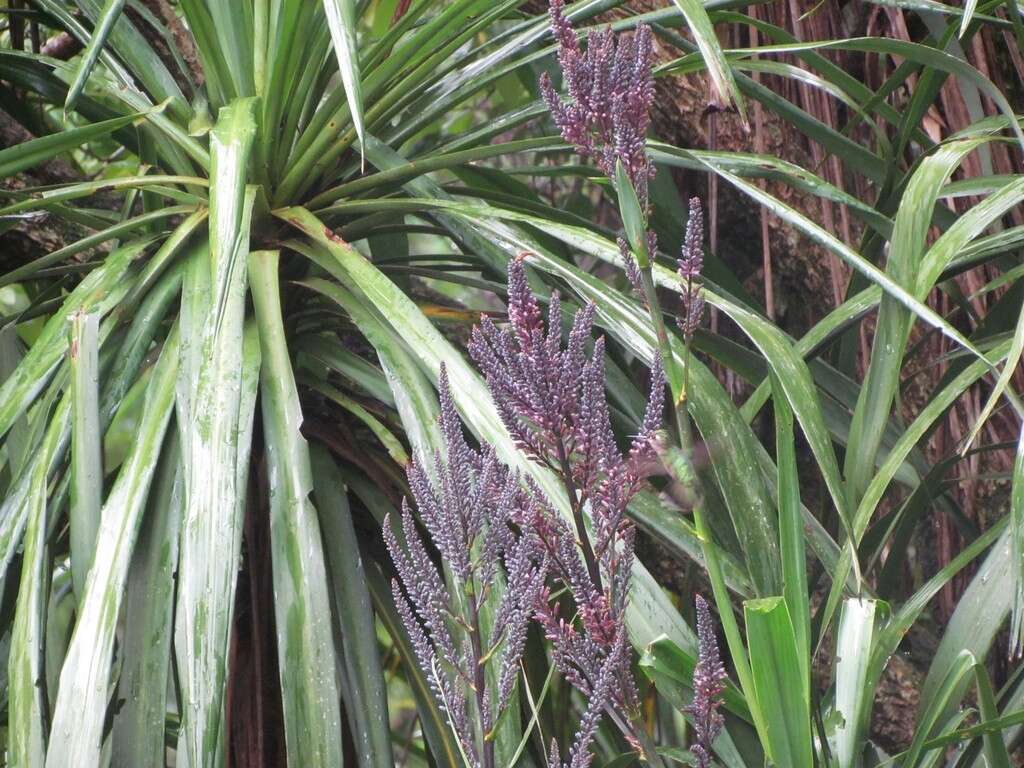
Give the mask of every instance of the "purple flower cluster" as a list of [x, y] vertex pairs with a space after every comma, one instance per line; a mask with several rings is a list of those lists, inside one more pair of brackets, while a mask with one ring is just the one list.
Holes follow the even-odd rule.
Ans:
[[688, 221], [680, 258], [678, 262], [678, 273], [683, 289], [682, 299], [683, 311], [677, 322], [687, 342], [691, 341], [703, 318], [705, 304], [702, 293], [700, 278], [703, 267], [703, 242], [704, 232], [702, 207], [699, 198], [694, 197], [690, 200]]
[[[547, 568], [543, 548], [533, 531], [522, 529], [532, 503], [517, 479], [498, 460], [491, 446], [477, 452], [466, 443], [443, 368], [441, 374], [441, 430], [447, 456], [435, 456], [432, 479], [424, 467], [414, 463], [408, 470], [409, 485], [422, 524], [449, 571], [452, 584], [448, 584], [421, 539], [408, 503], [403, 502], [400, 541], [388, 520], [383, 527], [384, 537], [399, 577], [391, 583], [397, 607], [412, 643], [417, 659], [472, 764], [493, 766], [493, 745], [488, 736], [514, 690], [530, 618], [543, 593]], [[499, 660], [497, 689], [492, 691], [486, 682], [485, 665], [492, 658]], [[494, 623], [484, 638], [480, 616], [489, 601], [494, 611]], [[502, 590], [499, 565], [503, 566], [505, 583], [516, 585]]]
[[558, 95], [546, 73], [540, 79], [541, 93], [563, 138], [585, 156], [590, 157], [607, 176], [614, 178], [617, 162], [622, 162], [642, 203], [646, 204], [648, 182], [655, 172], [646, 153], [645, 143], [654, 93], [652, 74], [653, 51], [650, 27], [639, 25], [632, 36], [616, 36], [609, 27], [590, 32], [585, 51], [581, 49], [575, 30], [564, 14], [564, 0], [550, 0], [551, 27], [558, 45], [558, 59], [569, 100], [565, 101]]
[[699, 768], [710, 768], [712, 764], [711, 749], [724, 724], [724, 717], [718, 710], [721, 703], [721, 696], [727, 676], [719, 655], [711, 615], [707, 602], [699, 594], [696, 599], [698, 639], [698, 660], [693, 673], [694, 699], [685, 710], [693, 719], [696, 740], [690, 749], [697, 759]]
[[[591, 157], [605, 174], [614, 181], [617, 161], [623, 164], [645, 213], [649, 210], [648, 186], [656, 171], [647, 154], [645, 140], [654, 93], [652, 72], [653, 52], [650, 27], [640, 24], [632, 36], [616, 36], [609, 27], [590, 32], [585, 52], [581, 47], [576, 33], [565, 14], [564, 0], [550, 0], [549, 11], [553, 35], [558, 45], [558, 59], [568, 97], [565, 101], [558, 95], [546, 73], [540, 78], [541, 93], [564, 139], [585, 156]], [[693, 198], [679, 265], [679, 275], [684, 284], [683, 313], [678, 322], [686, 340], [690, 342], [703, 317], [704, 304], [699, 279], [703, 264], [703, 215], [698, 197]], [[628, 279], [638, 295], [644, 296], [641, 271], [627, 241], [620, 237], [617, 243]], [[654, 231], [647, 231], [647, 252], [653, 256], [657, 250], [657, 239]]]
[[585, 348], [591, 334], [595, 310], [591, 304], [576, 312], [565, 348], [561, 342], [561, 306], [557, 293], [551, 296], [546, 330], [540, 305], [528, 286], [522, 256], [509, 263], [508, 300], [509, 328], [500, 328], [486, 317], [474, 331], [468, 350], [484, 374], [504, 424], [519, 445], [531, 458], [550, 467], [562, 480], [570, 502], [574, 526], [552, 509], [543, 494], [533, 486], [527, 524], [544, 550], [551, 574], [569, 589], [579, 622], [560, 617], [558, 604], [546, 591], [536, 605], [536, 615], [553, 647], [553, 658], [562, 675], [588, 698], [588, 713], [570, 756], [570, 767], [577, 768], [588, 764], [587, 750], [597, 720], [606, 709], [627, 714], [637, 708], [637, 696], [629, 667], [629, 652], [624, 623], [636, 531], [625, 517], [626, 506], [645, 478], [645, 469], [654, 456], [655, 436], [662, 419], [664, 379], [660, 366], [652, 370], [651, 393], [642, 424], [627, 453], [621, 453], [612, 430], [605, 390], [604, 341], [598, 338], [589, 357]]

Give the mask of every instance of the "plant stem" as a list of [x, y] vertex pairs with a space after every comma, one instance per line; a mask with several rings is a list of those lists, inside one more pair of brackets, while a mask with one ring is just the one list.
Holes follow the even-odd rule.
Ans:
[[643, 758], [647, 764], [653, 768], [664, 768], [664, 763], [657, 751], [657, 747], [648, 735], [642, 722], [638, 722], [637, 718], [625, 718], [609, 706], [608, 711], [611, 718], [623, 733], [627, 735], [632, 741], [640, 747]]
[[[700, 489], [696, 487], [694, 492], [697, 500], [692, 509], [695, 527], [705, 560], [713, 594], [736, 673], [759, 732], [763, 733], [761, 712], [754, 696], [753, 680], [746, 651], [714, 544], [703, 514]], [[673, 392], [672, 407], [681, 454], [689, 469], [688, 474], [694, 484], [699, 485], [699, 479], [692, 466], [692, 436], [688, 408], [689, 367], [691, 350], [689, 344], [685, 344], [682, 375], [678, 393]], [[642, 283], [667, 377], [670, 383], [676, 380], [675, 360], [659, 302], [653, 277], [653, 268], [649, 266], [641, 270]]]
[[485, 726], [485, 714], [489, 709], [481, 637], [481, 628], [479, 612], [480, 604], [478, 593], [475, 583], [475, 577], [470, 577], [471, 636], [472, 657], [470, 661], [473, 665], [473, 684], [478, 712], [480, 727], [482, 750], [482, 768], [495, 768], [495, 747], [493, 739]]
[[559, 439], [557, 447], [557, 457], [564, 486], [569, 497], [574, 523], [588, 573], [595, 588], [599, 593], [603, 593], [603, 589], [600, 568], [587, 531], [583, 511], [583, 499], [579, 497], [572, 476], [572, 472], [563, 440]]

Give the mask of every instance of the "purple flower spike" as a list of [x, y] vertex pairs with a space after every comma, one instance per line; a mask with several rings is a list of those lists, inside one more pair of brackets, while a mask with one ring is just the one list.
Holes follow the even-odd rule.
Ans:
[[[547, 588], [540, 592], [533, 611], [552, 647], [553, 662], [565, 679], [588, 698], [588, 708], [569, 756], [568, 768], [583, 768], [590, 763], [589, 746], [601, 717], [610, 710], [622, 714], [625, 721], [638, 710], [638, 697], [630, 668], [630, 653], [625, 631], [625, 617], [634, 552], [635, 529], [625, 516], [627, 506], [642, 484], [655, 453], [655, 436], [661, 425], [665, 379], [659, 363], [652, 368], [650, 397], [644, 418], [626, 453], [621, 452], [612, 429], [606, 391], [604, 340], [598, 337], [589, 356], [587, 348], [596, 310], [589, 304], [575, 314], [566, 345], [562, 344], [561, 302], [552, 295], [545, 329], [538, 301], [528, 289], [523, 257], [509, 263], [509, 328], [500, 328], [487, 318], [473, 332], [469, 352], [482, 370], [505, 426], [534, 460], [551, 468], [562, 479], [572, 511], [572, 522], [557, 513], [537, 486], [528, 484], [528, 503], [519, 510], [516, 526], [534, 536], [549, 566], [549, 573], [566, 587], [579, 620], [565, 620]], [[562, 767], [556, 749], [550, 765]]]
[[721, 695], [725, 687], [726, 673], [720, 658], [715, 636], [712, 619], [707, 602], [699, 594], [696, 599], [698, 639], [698, 660], [693, 673], [694, 699], [685, 711], [693, 718], [696, 741], [691, 747], [691, 751], [697, 759], [699, 768], [710, 768], [712, 764], [711, 749], [724, 724], [724, 716], [718, 711], [721, 703]]
[[703, 243], [704, 231], [702, 207], [699, 198], [694, 197], [690, 200], [688, 221], [680, 258], [678, 262], [678, 273], [683, 289], [682, 299], [683, 311], [677, 322], [687, 342], [692, 341], [693, 336], [702, 321], [704, 312], [704, 302], [700, 280], [703, 267]]
[[[474, 765], [493, 766], [493, 745], [486, 736], [512, 699], [531, 615], [543, 594], [548, 562], [536, 533], [521, 526], [533, 502], [520, 488], [519, 479], [500, 464], [492, 447], [473, 448], [466, 442], [443, 367], [440, 378], [440, 425], [445, 455], [436, 454], [431, 476], [417, 463], [408, 468], [408, 481], [420, 522], [452, 575], [447, 581], [422, 541], [409, 504], [404, 501], [400, 524], [393, 530], [390, 519], [384, 522], [383, 534], [398, 576], [391, 584], [397, 608], [411, 641], [416, 658], [463, 748]], [[482, 667], [492, 659], [499, 665], [496, 690], [489, 688]], [[484, 637], [480, 616], [488, 600], [496, 618], [490, 631]], [[501, 589], [501, 571], [512, 588]], [[468, 701], [476, 700], [471, 712]]]
[[655, 174], [644, 147], [654, 93], [652, 73], [653, 55], [652, 35], [649, 27], [640, 24], [632, 36], [616, 36], [609, 27], [593, 31], [588, 36], [586, 50], [581, 49], [575, 30], [564, 14], [564, 0], [550, 0], [551, 29], [558, 46], [558, 59], [568, 97], [566, 102], [558, 95], [546, 73], [541, 77], [540, 88], [554, 121], [565, 141], [574, 146], [580, 154], [592, 159], [609, 178], [614, 178], [616, 162], [622, 162], [642, 204], [646, 206], [648, 181]]

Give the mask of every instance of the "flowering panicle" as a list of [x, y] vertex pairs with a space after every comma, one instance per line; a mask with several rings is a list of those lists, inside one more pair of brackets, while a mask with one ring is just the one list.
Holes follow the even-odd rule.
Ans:
[[[645, 468], [654, 455], [655, 435], [660, 426], [663, 407], [664, 376], [657, 363], [652, 371], [651, 394], [642, 424], [627, 453], [621, 452], [611, 427], [605, 390], [604, 341], [598, 338], [589, 357], [585, 348], [592, 329], [595, 307], [591, 304], [576, 312], [566, 346], [561, 343], [561, 308], [557, 293], [551, 297], [546, 330], [539, 303], [528, 287], [522, 257], [509, 263], [509, 328], [500, 328], [486, 317], [474, 330], [468, 350], [484, 374], [506, 428], [529, 456], [551, 468], [563, 480], [572, 510], [573, 524], [556, 513], [537, 486], [528, 486], [529, 501], [522, 519], [524, 530], [532, 531], [544, 552], [551, 574], [568, 588], [580, 622], [560, 617], [558, 604], [544, 591], [536, 605], [536, 616], [552, 645], [555, 664], [567, 680], [587, 696], [597, 720], [606, 709], [628, 714], [636, 711], [637, 696], [630, 669], [624, 622], [636, 531], [625, 517], [626, 506], [645, 480]], [[590, 735], [573, 747], [569, 766], [585, 766]]]
[[653, 48], [650, 28], [640, 24], [632, 36], [616, 36], [609, 27], [590, 32], [585, 51], [581, 48], [575, 31], [564, 13], [564, 0], [550, 0], [550, 17], [553, 33], [558, 45], [558, 59], [568, 97], [566, 102], [558, 95], [546, 73], [540, 79], [541, 93], [563, 138], [583, 155], [590, 157], [607, 176], [614, 178], [617, 161], [622, 163], [642, 203], [646, 204], [648, 182], [654, 172], [646, 152], [645, 143], [654, 91], [652, 74]]
[[683, 289], [682, 299], [683, 311], [677, 322], [684, 335], [688, 344], [702, 321], [704, 310], [704, 303], [700, 278], [703, 267], [703, 241], [704, 233], [702, 208], [699, 198], [694, 197], [690, 200], [688, 221], [680, 258], [678, 262], [678, 273]]
[[[629, 664], [629, 647], [624, 628], [620, 626], [618, 630], [610, 652], [595, 675], [593, 684], [586, 693], [587, 699], [587, 706], [580, 721], [570, 753], [567, 768], [588, 768], [593, 758], [589, 747], [596, 734], [604, 711], [610, 704], [621, 675], [621, 669]], [[564, 768], [554, 751], [549, 761], [549, 768]]]
[[[475, 450], [466, 443], [444, 372], [442, 368], [440, 425], [446, 456], [435, 455], [432, 478], [419, 463], [409, 466], [408, 481], [421, 524], [450, 572], [449, 584], [429, 555], [417, 529], [409, 504], [403, 501], [400, 529], [402, 544], [388, 520], [384, 526], [384, 537], [399, 577], [391, 583], [400, 616], [408, 632], [418, 661], [472, 764], [493, 767], [493, 743], [486, 737], [507, 705], [515, 686], [529, 622], [544, 588], [546, 560], [536, 533], [520, 530], [530, 499], [520, 488], [519, 480], [499, 463], [492, 447]], [[480, 615], [489, 600], [496, 616], [488, 636], [482, 636]], [[492, 657], [499, 664], [496, 690], [489, 689], [483, 667]], [[514, 589], [501, 589], [501, 572]]]
[[696, 739], [690, 750], [697, 759], [699, 768], [708, 768], [712, 765], [711, 746], [724, 726], [724, 717], [718, 710], [721, 703], [721, 695], [725, 687], [726, 673], [720, 658], [708, 603], [700, 596], [696, 597], [698, 640], [698, 660], [693, 673], [694, 699], [685, 711], [692, 716]]

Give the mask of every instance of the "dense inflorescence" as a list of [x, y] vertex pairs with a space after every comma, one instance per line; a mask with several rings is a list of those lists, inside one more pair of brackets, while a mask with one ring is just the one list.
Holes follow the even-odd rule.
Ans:
[[712, 764], [711, 749], [724, 724], [724, 717], [719, 711], [726, 675], [716, 642], [712, 619], [707, 602], [699, 594], [696, 599], [698, 639], [698, 660], [693, 673], [694, 698], [685, 711], [693, 718], [695, 738], [691, 751], [697, 759], [699, 768], [709, 768]]
[[[604, 339], [591, 340], [597, 307], [588, 303], [574, 314], [565, 345], [562, 332], [562, 305], [557, 291], [550, 296], [546, 314], [528, 285], [525, 253], [510, 262], [508, 273], [508, 325], [502, 328], [486, 316], [473, 331], [468, 351], [484, 375], [499, 416], [520, 449], [532, 460], [549, 468], [562, 481], [572, 518], [559, 515], [549, 497], [534, 482], [522, 482], [502, 468], [489, 448], [478, 454], [465, 445], [449, 395], [443, 393], [442, 426], [448, 451], [447, 463], [436, 461], [440, 497], [419, 467], [410, 470], [410, 483], [423, 524], [455, 580], [464, 584], [491, 584], [501, 552], [510, 583], [529, 585], [517, 598], [503, 598], [495, 630], [505, 641], [498, 695], [481, 695], [483, 677], [473, 663], [488, 646], [457, 644], [450, 628], [468, 626], [471, 641], [480, 641], [471, 623], [450, 619], [459, 615], [443, 581], [416, 537], [408, 507], [403, 514], [408, 554], [389, 536], [388, 541], [409, 599], [396, 587], [396, 596], [420, 660], [468, 753], [478, 745], [471, 735], [491, 730], [497, 711], [508, 703], [530, 613], [542, 628], [558, 671], [586, 698], [586, 707], [567, 757], [566, 768], [586, 768], [592, 760], [590, 746], [602, 718], [608, 713], [637, 748], [631, 724], [640, 705], [631, 670], [625, 620], [636, 533], [625, 510], [656, 460], [656, 436], [661, 424], [665, 380], [659, 360], [652, 367], [649, 402], [638, 432], [624, 453], [612, 432], [606, 390]], [[617, 37], [608, 29], [591, 32], [584, 52], [559, 0], [552, 0], [550, 17], [569, 100], [561, 100], [546, 76], [540, 86], [563, 137], [612, 179], [621, 164], [647, 212], [648, 183], [654, 172], [644, 145], [652, 97], [650, 29], [641, 25], [631, 37]], [[702, 315], [699, 276], [703, 262], [701, 209], [694, 199], [679, 267], [684, 289], [684, 312], [679, 321], [688, 342]], [[631, 284], [643, 295], [643, 275], [625, 239], [618, 244]], [[714, 672], [710, 669], [705, 732], [713, 737], [717, 716]], [[466, 705], [466, 691], [476, 692], [481, 726], [474, 732]], [[564, 766], [557, 744], [551, 745], [550, 768]], [[658, 250], [655, 234], [647, 231], [648, 253]], [[480, 591], [470, 591], [467, 598], [473, 611]]]
[[655, 172], [646, 152], [646, 138], [654, 92], [652, 73], [653, 49], [650, 27], [640, 24], [632, 36], [616, 35], [609, 27], [593, 31], [588, 36], [586, 50], [582, 49], [574, 29], [564, 14], [564, 0], [551, 0], [550, 17], [553, 33], [558, 45], [558, 59], [569, 101], [564, 101], [555, 90], [549, 76], [545, 72], [540, 81], [541, 93], [562, 136], [583, 155], [592, 159], [609, 178], [614, 178], [617, 163], [621, 162], [630, 178], [642, 203], [646, 203], [648, 182]]
[[571, 506], [574, 526], [556, 512], [537, 487], [531, 486], [528, 524], [543, 548], [553, 576], [568, 588], [580, 622], [568, 621], [559, 614], [559, 603], [546, 591], [536, 607], [536, 615], [553, 647], [553, 658], [561, 673], [588, 698], [588, 711], [569, 756], [572, 768], [588, 764], [587, 747], [603, 711], [610, 710], [628, 715], [636, 710], [637, 697], [629, 666], [629, 651], [624, 622], [636, 530], [625, 518], [626, 505], [644, 482], [645, 469], [654, 458], [655, 436], [661, 422], [664, 379], [659, 365], [652, 370], [651, 393], [642, 425], [626, 453], [620, 451], [611, 428], [605, 391], [604, 342], [599, 337], [588, 357], [585, 346], [591, 335], [595, 308], [590, 304], [576, 312], [565, 348], [561, 342], [561, 306], [557, 293], [551, 296], [546, 330], [539, 303], [528, 286], [522, 257], [509, 263], [509, 328], [500, 328], [487, 317], [474, 330], [469, 350], [485, 376], [505, 426], [528, 456], [552, 469], [563, 481]]
[[[515, 685], [531, 616], [543, 593], [547, 560], [535, 533], [522, 525], [532, 503], [517, 479], [499, 461], [490, 445], [475, 451], [467, 443], [442, 368], [440, 425], [446, 456], [435, 455], [432, 479], [424, 466], [415, 463], [408, 469], [408, 480], [420, 522], [450, 573], [450, 586], [432, 560], [418, 532], [409, 504], [403, 501], [401, 524], [397, 527], [405, 544], [401, 543], [388, 520], [384, 526], [384, 536], [399, 577], [392, 584], [395, 601], [419, 662], [436, 697], [473, 765], [493, 766], [486, 756], [492, 744], [486, 737], [509, 702]], [[484, 667], [492, 657], [499, 665], [496, 690], [487, 684]], [[495, 617], [488, 636], [483, 636], [481, 616], [487, 602]], [[516, 585], [514, 589], [502, 589], [503, 582]]]
[[683, 312], [676, 320], [688, 344], [691, 340], [703, 318], [705, 304], [700, 279], [703, 268], [703, 242], [704, 232], [702, 207], [699, 198], [693, 197], [689, 204], [689, 216], [678, 265], [678, 273], [682, 286], [682, 298]]
[[[583, 155], [591, 158], [610, 180], [615, 181], [617, 164], [622, 163], [646, 216], [649, 212], [648, 186], [656, 171], [646, 151], [646, 137], [653, 97], [653, 48], [650, 28], [640, 23], [632, 36], [616, 35], [607, 27], [589, 32], [585, 51], [565, 13], [564, 0], [551, 0], [549, 10], [552, 32], [558, 46], [558, 58], [567, 98], [560, 97], [546, 73], [540, 79], [540, 89], [562, 137]], [[699, 279], [703, 266], [703, 215], [698, 197], [693, 198], [678, 270], [683, 284], [683, 314], [677, 319], [686, 341], [690, 342], [703, 317], [704, 304]], [[634, 290], [646, 302], [641, 270], [628, 242], [620, 236], [617, 244], [627, 277]], [[651, 257], [657, 252], [657, 237], [651, 229], [646, 232], [646, 248]]]

